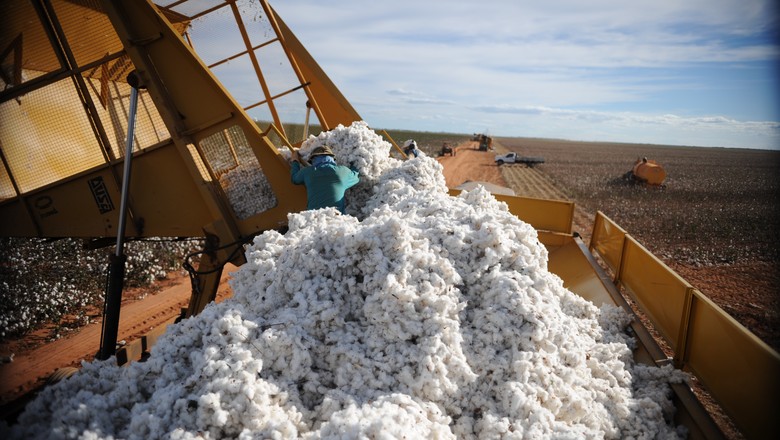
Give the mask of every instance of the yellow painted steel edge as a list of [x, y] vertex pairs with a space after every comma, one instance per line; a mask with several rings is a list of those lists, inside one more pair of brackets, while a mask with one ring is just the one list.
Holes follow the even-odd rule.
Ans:
[[[29, 192], [0, 204], [0, 236], [51, 237], [115, 237], [120, 196], [119, 189], [115, 186], [110, 167], [118, 168], [121, 175], [122, 161], [113, 161], [110, 165], [104, 164], [41, 188]], [[137, 197], [133, 200], [138, 228], [134, 222], [125, 234], [129, 237], [177, 236], [184, 237], [201, 237], [203, 225], [213, 220], [197, 188], [207, 183], [193, 181], [174, 145], [167, 144], [162, 147], [139, 152], [134, 160], [130, 190], [132, 194], [153, 194], [155, 197]], [[30, 210], [24, 210], [25, 203]]]
[[684, 315], [686, 300], [686, 293], [691, 286], [640, 244], [631, 236], [627, 235], [618, 279], [619, 283], [635, 298], [647, 315], [651, 317], [655, 327], [669, 344], [673, 350], [678, 351], [679, 334]]
[[780, 433], [780, 361], [780, 355], [734, 319], [699, 291], [694, 289], [689, 322], [684, 363], [702, 382], [748, 438], [777, 438]]
[[[592, 266], [575, 241], [572, 236], [544, 234], [544, 240], [540, 236], [540, 241], [546, 245], [549, 251], [548, 266], [549, 271], [560, 277], [563, 281], [563, 286], [599, 307], [604, 304], [616, 305], [615, 300], [611, 297], [604, 284], [594, 271]], [[549, 246], [545, 242], [556, 241], [555, 246]]]
[[380, 132], [391, 144], [401, 155], [402, 159], [408, 159], [408, 157], [401, 147], [399, 147], [395, 141], [389, 134], [386, 130], [381, 130]]
[[607, 217], [599, 213], [594, 224], [594, 231], [589, 249], [605, 261], [611, 270], [616, 266], [615, 283], [624, 287], [631, 296], [636, 298], [641, 308], [670, 345], [675, 348], [675, 364], [691, 371], [712, 394], [748, 438], [776, 438], [780, 433], [780, 419], [776, 416], [780, 411], [780, 355], [678, 275]]
[[596, 215], [595, 219], [589, 247], [590, 251], [598, 254], [613, 273], [617, 275], [621, 262], [622, 254], [625, 237], [628, 233], [600, 211]]

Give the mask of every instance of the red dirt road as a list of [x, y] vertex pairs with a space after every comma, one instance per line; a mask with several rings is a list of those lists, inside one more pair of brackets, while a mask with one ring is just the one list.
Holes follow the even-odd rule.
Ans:
[[478, 182], [487, 182], [506, 187], [507, 185], [499, 169], [494, 162], [494, 152], [490, 152], [479, 151], [477, 142], [469, 142], [455, 147], [455, 156], [441, 156], [437, 158], [444, 168], [444, 177], [449, 188], [454, 188], [468, 181]]

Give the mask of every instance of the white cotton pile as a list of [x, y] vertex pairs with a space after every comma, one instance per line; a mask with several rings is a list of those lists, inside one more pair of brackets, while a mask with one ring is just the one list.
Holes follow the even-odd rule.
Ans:
[[244, 219], [265, 211], [276, 206], [277, 201], [269, 182], [262, 169], [256, 159], [244, 160], [240, 165], [221, 175], [219, 181], [238, 219]]
[[638, 366], [631, 357], [632, 340], [623, 332], [630, 319], [615, 308], [599, 309], [562, 287], [561, 279], [547, 271], [547, 252], [532, 229], [481, 188], [453, 197], [447, 195], [439, 164], [426, 156], [402, 162], [387, 158], [387, 149], [363, 123], [339, 128], [306, 144], [306, 149], [325, 140], [335, 149], [336, 161], [356, 167], [371, 184], [369, 197], [361, 201], [362, 218], [341, 214], [331, 208], [290, 215], [287, 234], [270, 231], [256, 238], [246, 253], [248, 262], [232, 277], [234, 297], [170, 328], [154, 347], [150, 360], [119, 368], [108, 362], [88, 364], [71, 378], [42, 392], [6, 435], [15, 438], [306, 438], [674, 438], [686, 434], [670, 422], [673, 411], [668, 382], [683, 380], [674, 370]]

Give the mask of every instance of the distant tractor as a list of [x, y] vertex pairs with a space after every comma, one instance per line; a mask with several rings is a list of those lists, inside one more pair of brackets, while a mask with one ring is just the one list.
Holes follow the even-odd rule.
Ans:
[[663, 167], [654, 160], [649, 160], [645, 157], [637, 159], [632, 169], [624, 174], [623, 178], [630, 182], [643, 184], [651, 186], [661, 186], [665, 179], [666, 173]]
[[448, 154], [451, 156], [453, 156], [456, 154], [454, 148], [449, 145], [451, 144], [447, 143], [444, 143], [440, 152], [440, 156], [444, 156]]
[[487, 136], [485, 135], [481, 135], [480, 140], [479, 147], [479, 151], [485, 151], [492, 150], [492, 144], [493, 140], [492, 137]]

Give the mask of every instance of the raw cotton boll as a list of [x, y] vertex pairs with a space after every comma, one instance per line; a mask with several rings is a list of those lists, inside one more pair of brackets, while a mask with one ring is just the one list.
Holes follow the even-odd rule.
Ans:
[[380, 207], [399, 202], [403, 200], [409, 203], [417, 202], [425, 196], [416, 194], [416, 192], [437, 193], [441, 195], [446, 195], [447, 189], [442, 172], [442, 167], [436, 160], [429, 158], [418, 158], [418, 160], [401, 162], [396, 167], [388, 169], [381, 178], [374, 181], [372, 185], [373, 192], [363, 205], [362, 215], [364, 216]]
[[[663, 385], [667, 383], [685, 383], [690, 379], [687, 374], [679, 370], [674, 369], [671, 365], [666, 365], [659, 368], [652, 367], [645, 365], [637, 365], [633, 370], [634, 373], [632, 386], [634, 391], [638, 397], [644, 400], [649, 404], [658, 405], [663, 414], [663, 420], [657, 418], [656, 423], [659, 425], [670, 422], [673, 418], [675, 409], [671, 400], [671, 393], [668, 387]], [[657, 417], [659, 414], [656, 410], [650, 412]]]
[[[127, 408], [129, 401], [122, 402], [110, 393], [121, 374], [120, 368], [108, 361], [85, 364], [81, 370], [72, 376], [44, 389], [35, 400], [28, 405], [25, 412], [19, 417], [19, 423], [11, 428], [8, 438], [51, 438], [53, 432], [62, 436], [75, 437], [86, 431], [116, 432], [121, 423], [111, 416], [120, 412], [119, 408]], [[49, 414], [53, 417], [47, 425], [38, 424], [40, 414]], [[73, 405], [60, 405], [66, 400], [72, 401]], [[93, 410], [99, 413], [93, 415]]]
[[318, 438], [338, 438], [351, 439], [374, 438], [429, 438], [452, 439], [456, 438], [449, 429], [450, 419], [443, 415], [437, 407], [428, 403], [417, 401], [405, 395], [393, 394], [378, 399], [372, 403], [367, 403], [357, 407], [353, 405], [348, 406], [343, 410], [333, 413], [327, 423], [323, 424], [318, 433]]
[[317, 137], [311, 136], [301, 144], [300, 153], [306, 158], [315, 148], [328, 145], [333, 152], [337, 163], [353, 168], [359, 171], [362, 177], [370, 181], [376, 180], [384, 171], [399, 164], [398, 160], [390, 157], [391, 144], [383, 139], [372, 130], [368, 126], [364, 121], [356, 121], [349, 127], [339, 125], [332, 130], [320, 133]]

